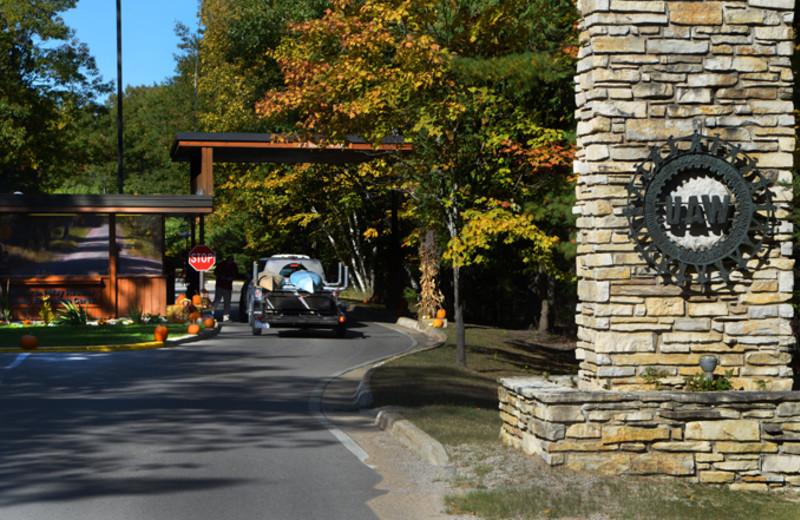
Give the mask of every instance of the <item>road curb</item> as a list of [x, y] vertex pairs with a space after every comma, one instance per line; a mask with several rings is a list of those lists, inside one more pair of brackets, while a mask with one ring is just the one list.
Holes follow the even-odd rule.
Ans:
[[396, 412], [381, 409], [376, 418], [376, 423], [380, 429], [386, 431], [401, 444], [414, 452], [423, 460], [433, 465], [440, 466], [449, 464], [449, 457], [443, 445]]
[[[412, 451], [421, 459], [433, 465], [440, 466], [449, 464], [449, 457], [443, 445], [401, 415], [398, 411], [390, 409], [380, 409], [374, 422], [380, 429], [387, 432], [399, 443]], [[376, 369], [389, 361], [403, 357], [419, 350], [415, 349], [409, 352], [395, 356], [375, 364], [366, 371], [361, 378], [355, 393], [354, 409], [362, 409], [368, 407], [373, 401], [369, 382]], [[435, 328], [426, 326], [415, 320], [409, 318], [401, 317], [391, 326], [418, 331], [432, 338], [435, 342], [421, 350], [439, 347], [446, 341], [446, 335], [441, 331]]]
[[206, 329], [202, 330], [197, 334], [190, 335], [190, 334], [161, 342], [156, 341], [126, 344], [95, 345], [85, 346], [40, 346], [34, 349], [23, 349], [19, 347], [0, 347], [0, 353], [35, 353], [39, 352], [52, 353], [89, 352], [105, 352], [120, 351], [143, 350], [161, 348], [170, 348], [184, 344], [198, 341], [216, 336], [221, 329], [221, 324], [217, 324], [213, 329]]
[[167, 339], [164, 343], [164, 347], [172, 347], [184, 344], [198, 341], [216, 336], [221, 330], [223, 326], [218, 322], [214, 328], [201, 330], [198, 334], [187, 334], [187, 335], [172, 339]]

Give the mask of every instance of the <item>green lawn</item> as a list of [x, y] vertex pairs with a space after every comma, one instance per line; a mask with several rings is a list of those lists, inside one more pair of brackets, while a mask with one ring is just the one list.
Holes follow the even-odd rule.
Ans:
[[[62, 346], [74, 346], [78, 347], [87, 346], [128, 344], [154, 341], [154, 333], [155, 325], [147, 324], [143, 325], [66, 325], [54, 327], [40, 326], [0, 326], [0, 348], [15, 348], [19, 346], [19, 340], [23, 335], [30, 334], [37, 337], [39, 346], [57, 347]], [[187, 324], [171, 324], [167, 326], [169, 330], [169, 337], [176, 337], [186, 334]]]

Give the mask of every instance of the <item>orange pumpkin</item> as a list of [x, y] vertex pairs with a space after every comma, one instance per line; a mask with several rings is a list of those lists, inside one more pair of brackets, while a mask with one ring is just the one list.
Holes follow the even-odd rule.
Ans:
[[155, 340], [162, 342], [166, 340], [168, 336], [169, 331], [167, 327], [162, 325], [155, 327], [154, 334]]
[[198, 334], [200, 330], [200, 326], [195, 323], [193, 323], [188, 326], [187, 331], [190, 334]]
[[201, 314], [199, 312], [195, 311], [196, 312], [191, 312], [189, 315], [189, 319], [191, 322], [195, 322], [201, 318]]
[[32, 335], [26, 334], [21, 337], [19, 344], [21, 348], [29, 350], [34, 349], [38, 346], [38, 339]]
[[198, 294], [197, 294], [192, 297], [192, 301], [193, 305], [197, 306], [201, 305], [202, 299], [200, 295]]
[[180, 294], [176, 297], [176, 301], [175, 304], [177, 305], [181, 305], [183, 304], [183, 300], [187, 297], [184, 296], [186, 295]]
[[204, 326], [207, 328], [214, 328], [215, 324], [215, 319], [211, 317], [209, 317], [204, 320]]
[[435, 318], [432, 323], [432, 326], [435, 327], [442, 327], [444, 324], [443, 320], [439, 318]]
[[436, 313], [436, 317], [442, 319], [442, 320], [446, 318], [446, 313], [445, 309], [441, 308], [439, 309], [438, 309]]

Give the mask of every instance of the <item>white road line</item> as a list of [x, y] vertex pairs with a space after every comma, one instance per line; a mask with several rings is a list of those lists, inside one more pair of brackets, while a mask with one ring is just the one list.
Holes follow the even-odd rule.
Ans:
[[352, 369], [348, 369], [323, 379], [316, 387], [309, 402], [309, 410], [312, 416], [325, 428], [347, 449], [352, 453], [366, 466], [374, 470], [375, 468], [365, 462], [369, 455], [364, 449], [349, 436], [331, 423], [327, 418], [322, 411], [322, 397], [325, 387], [334, 379], [351, 370]]
[[[10, 364], [6, 367], [3, 368], [4, 371], [13, 369], [20, 365], [29, 357], [30, 353], [23, 353], [18, 355], [17, 355], [16, 359]], [[5, 372], [0, 372], [0, 384], [4, 383], [3, 382]]]
[[[309, 402], [309, 410], [312, 416], [330, 432], [341, 444], [358, 458], [363, 464], [371, 469], [375, 470], [375, 468], [365, 462], [369, 455], [359, 444], [348, 435], [330, 422], [324, 414], [322, 410], [322, 398], [325, 388], [330, 382], [346, 373], [368, 365], [373, 365], [381, 362], [396, 356], [398, 354], [391, 354], [341, 371], [324, 378], [317, 386], [313, 392]], [[417, 344], [416, 340], [411, 336], [401, 331], [390, 329], [405, 335], [410, 341], [410, 345], [404, 352], [412, 351]]]
[[17, 367], [18, 366], [27, 359], [30, 355], [30, 353], [23, 353], [18, 355], [14, 362], [13, 362], [4, 369], [12, 369]]

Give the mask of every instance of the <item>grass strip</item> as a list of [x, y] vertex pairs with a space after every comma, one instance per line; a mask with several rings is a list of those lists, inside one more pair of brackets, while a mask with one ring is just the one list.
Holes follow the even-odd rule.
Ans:
[[[37, 337], [39, 346], [85, 346], [130, 344], [154, 341], [154, 324], [144, 324], [142, 325], [68, 325], [55, 327], [41, 326], [8, 326], [0, 327], [0, 347], [18, 347], [20, 339], [23, 335], [30, 334]], [[170, 338], [186, 334], [187, 325], [183, 324], [168, 324]]]
[[767, 493], [735, 491], [724, 488], [669, 482], [643, 477], [638, 479], [615, 477], [609, 477], [602, 480], [594, 480], [589, 483], [560, 481], [558, 485], [533, 485], [500, 489], [484, 489], [472, 490], [464, 494], [447, 496], [446, 500], [449, 505], [447, 511], [452, 514], [475, 514], [486, 520], [522, 519], [597, 518], [620, 520], [683, 520], [697, 518], [708, 520], [752, 520], [758, 518], [768, 518], [772, 520], [796, 520], [800, 514], [800, 503]]
[[[394, 406], [406, 409], [404, 413], [426, 432], [451, 444], [467, 443], [475, 440], [475, 425], [480, 423], [480, 430], [489, 431], [496, 427], [494, 434], [495, 439], [500, 428], [498, 409], [498, 377], [550, 374], [554, 375], [577, 374], [577, 362], [569, 345], [563, 338], [538, 338], [531, 330], [514, 331], [471, 326], [466, 330], [467, 368], [455, 367], [456, 351], [453, 327], [442, 328], [448, 338], [443, 346], [399, 358], [383, 365], [376, 370], [369, 384], [377, 407]], [[482, 439], [487, 434], [478, 434]]]

